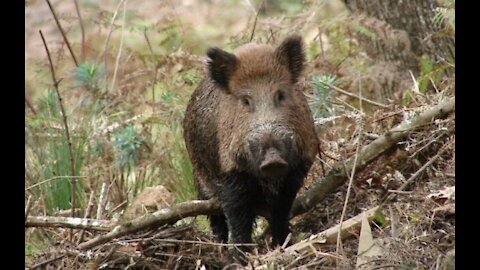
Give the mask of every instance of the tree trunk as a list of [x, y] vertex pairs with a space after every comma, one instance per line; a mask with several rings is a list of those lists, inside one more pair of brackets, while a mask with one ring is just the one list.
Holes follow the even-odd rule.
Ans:
[[[426, 54], [432, 58], [435, 62], [440, 61], [448, 61], [452, 63], [455, 61], [455, 41], [451, 34], [447, 34], [441, 31], [442, 25], [433, 23], [433, 18], [437, 14], [436, 10], [438, 6], [435, 0], [387, 0], [381, 1], [359, 0], [343, 0], [348, 10], [355, 14], [365, 14], [369, 18], [378, 20], [386, 23], [389, 27], [401, 37], [403, 32], [408, 39], [405, 48], [392, 47], [385, 44], [389, 40], [379, 40], [379, 38], [365, 39], [360, 41], [369, 49], [369, 55], [379, 57], [386, 61], [400, 61], [402, 69], [412, 70], [415, 75], [419, 75], [420, 68], [419, 61], [421, 56]], [[454, 74], [454, 70], [450, 67], [445, 70], [447, 75]]]

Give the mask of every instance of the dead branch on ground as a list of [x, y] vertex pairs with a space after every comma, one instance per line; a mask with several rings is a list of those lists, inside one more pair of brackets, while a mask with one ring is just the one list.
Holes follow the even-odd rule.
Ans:
[[114, 227], [110, 232], [104, 235], [101, 235], [78, 246], [79, 249], [89, 249], [119, 237], [145, 229], [158, 227], [162, 225], [175, 222], [186, 217], [201, 215], [212, 214], [222, 212], [219, 203], [213, 200], [195, 200], [177, 204], [169, 208], [162, 209], [149, 215], [143, 216]]
[[293, 260], [301, 254], [314, 252], [319, 255], [330, 256], [335, 257], [335, 255], [320, 252], [315, 246], [317, 244], [335, 244], [339, 235], [340, 235], [342, 240], [359, 233], [361, 226], [363, 215], [365, 214], [368, 221], [370, 222], [374, 219], [376, 211], [380, 208], [376, 206], [349, 219], [343, 222], [343, 224], [338, 224], [330, 228], [292, 245], [284, 249], [285, 250], [276, 249], [258, 258], [263, 262], [267, 262], [268, 263], [257, 268], [262, 269], [267, 266], [269, 262], [273, 262], [280, 259], [286, 261]]
[[28, 216], [25, 222], [25, 227], [57, 227], [77, 229], [83, 229], [101, 231], [110, 231], [112, 227], [111, 221], [105, 220], [101, 220], [85, 218], [62, 217], [42, 216]]

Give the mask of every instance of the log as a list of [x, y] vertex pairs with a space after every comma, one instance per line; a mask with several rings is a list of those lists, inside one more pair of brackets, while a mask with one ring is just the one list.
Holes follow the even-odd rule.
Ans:
[[184, 218], [192, 216], [221, 213], [220, 204], [214, 200], [196, 200], [179, 203], [169, 208], [164, 208], [149, 215], [143, 216], [114, 227], [109, 233], [97, 237], [79, 245], [78, 249], [89, 249], [109, 241], [116, 238], [150, 228], [156, 228], [162, 225], [172, 223]]

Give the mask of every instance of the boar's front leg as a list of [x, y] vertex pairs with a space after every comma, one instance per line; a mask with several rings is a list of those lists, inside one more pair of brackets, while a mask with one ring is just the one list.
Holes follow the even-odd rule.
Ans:
[[297, 193], [302, 185], [304, 179], [308, 172], [310, 165], [306, 164], [301, 164], [287, 176], [273, 205], [271, 215], [269, 222], [272, 234], [272, 246], [283, 245], [283, 244], [287, 236], [290, 232], [289, 225], [289, 217], [292, 205]]
[[[228, 226], [227, 228], [226, 218], [224, 214], [220, 214], [216, 215], [209, 215], [208, 217], [213, 235], [216, 240], [223, 243], [227, 243], [228, 241]], [[202, 189], [198, 189], [199, 191], [199, 199], [203, 200], [207, 200], [211, 198], [211, 196], [208, 196]]]
[[[230, 243], [238, 244], [245, 243], [251, 243], [252, 239], [251, 237], [254, 218], [254, 212], [252, 206], [252, 201], [248, 186], [248, 179], [242, 174], [232, 172], [226, 174], [222, 187], [221, 194], [222, 207], [225, 215], [230, 233]], [[242, 251], [248, 251], [248, 249], [244, 246], [237, 247]], [[238, 252], [234, 251], [234, 255], [238, 255]]]

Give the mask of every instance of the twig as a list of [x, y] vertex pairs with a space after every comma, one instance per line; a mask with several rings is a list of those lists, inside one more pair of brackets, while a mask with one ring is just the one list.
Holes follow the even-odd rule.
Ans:
[[121, 243], [126, 243], [139, 241], [141, 240], [143, 241], [154, 240], [158, 242], [175, 243], [200, 244], [204, 245], [219, 246], [225, 247], [244, 246], [257, 246], [259, 245], [253, 243], [233, 244], [220, 243], [212, 242], [199, 241], [189, 240], [169, 239], [155, 238], [157, 236], [151, 236], [153, 237], [138, 239], [131, 239], [123, 241], [117, 241]]
[[86, 176], [57, 176], [44, 180], [29, 187], [25, 188], [25, 191], [27, 191], [43, 184], [54, 180], [58, 180], [60, 179], [62, 180], [66, 178], [86, 178]]
[[33, 113], [35, 115], [37, 114], [36, 111], [30, 101], [26, 95], [25, 93], [25, 102], [27, 106]]
[[[155, 65], [154, 76], [152, 84], [152, 110], [153, 116], [155, 113], [155, 86], [157, 79], [158, 70], [159, 66], [159, 61], [157, 61]], [[152, 57], [152, 61], [156, 60], [155, 59], [155, 57], [152, 46], [147, 34], [146, 30], [144, 30], [144, 36], [146, 40], [148, 46]]]
[[321, 83], [326, 85], [339, 92], [348, 96], [353, 97], [373, 105], [383, 108], [388, 108], [388, 106], [374, 101], [368, 99], [364, 97], [359, 97], [359, 96], [344, 90], [336, 86], [323, 81], [320, 81]]
[[441, 134], [432, 139], [431, 137], [428, 137], [428, 143], [427, 143], [421, 147], [411, 155], [410, 154], [410, 158], [412, 158], [422, 151], [427, 147], [433, 143], [438, 142], [438, 139], [443, 136], [447, 134], [443, 133], [441, 133]]
[[116, 211], [128, 203], [128, 200], [124, 200], [124, 201], [120, 203], [120, 204], [116, 206], [111, 210], [109, 212], [109, 216], [111, 216]]
[[[72, 145], [67, 121], [67, 117], [64, 108], [58, 85], [59, 83], [56, 78], [53, 64], [49, 50], [41, 29], [39, 32], [47, 54], [50, 66], [53, 84], [57, 94], [58, 103], [62, 114], [65, 133], [68, 145], [68, 149], [70, 164], [70, 172], [72, 177], [71, 182], [71, 216], [75, 218], [75, 180], [76, 182], [75, 175], [75, 170], [73, 156]], [[72, 240], [73, 234], [73, 229], [70, 232], [70, 237]]]
[[57, 257], [52, 258], [36, 264], [29, 269], [35, 269], [40, 268], [45, 265], [51, 263], [60, 259], [61, 259], [67, 255], [68, 254], [63, 254]]
[[67, 38], [65, 32], [62, 27], [59, 21], [54, 9], [49, 0], [46, 0], [47, 3], [53, 16], [59, 30], [60, 31], [65, 43], [66, 43], [68, 49], [76, 66], [78, 66], [78, 62], [75, 55]]
[[412, 194], [412, 191], [408, 191], [394, 190], [389, 189], [388, 191], [387, 189], [387, 192], [392, 193], [396, 193], [405, 195], [409, 195]]
[[82, 46], [81, 55], [81, 61], [84, 62], [85, 60], [86, 55], [85, 54], [85, 34], [83, 22], [83, 19], [82, 19], [79, 7], [77, 0], [73, 0], [78, 18], [81, 31], [81, 42]]
[[123, 9], [122, 26], [120, 43], [116, 59], [115, 65], [114, 72], [110, 89], [110, 92], [113, 91], [115, 84], [118, 68], [121, 55], [123, 46], [124, 36], [125, 21], [126, 11], [126, 5], [128, 0], [124, 0], [126, 1], [123, 1]]
[[104, 48], [102, 54], [99, 54], [99, 56], [103, 55], [104, 56], [105, 76], [104, 80], [106, 85], [105, 84], [105, 89], [108, 90], [108, 84], [107, 75], [108, 71], [107, 66], [107, 51], [108, 47], [112, 32], [113, 32], [113, 26], [119, 9], [121, 5], [125, 0], [121, 0], [116, 8], [116, 9], [112, 17], [112, 19], [110, 25], [110, 29], [107, 38], [106, 37]]
[[62, 217], [44, 216], [28, 216], [25, 227], [56, 227], [78, 229], [85, 229], [99, 231], [109, 231], [112, 227], [112, 221], [83, 218]]
[[259, 13], [261, 8], [264, 4], [264, 1], [266, 0], [262, 0], [262, 1], [257, 9], [255, 18], [253, 27], [252, 32], [250, 38], [250, 43], [253, 39], [255, 31], [258, 18]]
[[447, 150], [449, 148], [446, 146], [450, 145], [451, 142], [450, 142], [446, 144], [437, 152], [437, 154], [433, 157], [419, 169], [407, 180], [406, 180], [402, 186], [394, 192], [391, 192], [384, 197], [381, 202], [380, 205], [381, 206], [388, 200], [390, 200], [398, 194], [405, 190], [413, 181], [415, 179], [427, 168], [437, 160], [443, 152]]
[[406, 110], [399, 110], [401, 111], [394, 112], [380, 118], [372, 121], [372, 123], [375, 123], [383, 120], [396, 115], [403, 113]]
[[[90, 217], [91, 213], [93, 209], [93, 201], [95, 193], [95, 189], [93, 189], [90, 195], [90, 196], [85, 213], [84, 217], [85, 219]], [[85, 233], [85, 229], [82, 229], [82, 230], [80, 234], [79, 239], [77, 243], [77, 245], [81, 243], [83, 241], [84, 233]]]
[[31, 206], [31, 197], [33, 196], [29, 195], [29, 197], [28, 197], [25, 209], [25, 225], [27, 220], [27, 219]]
[[106, 204], [108, 196], [109, 186], [109, 182], [110, 181], [106, 180], [102, 183], [100, 194], [100, 196], [97, 209], [97, 213], [96, 217], [97, 219], [101, 219], [103, 218], [103, 214]]
[[360, 146], [361, 136], [362, 132], [362, 128], [360, 127], [358, 134], [357, 142], [357, 146], [355, 154], [354, 161], [348, 185], [347, 192], [342, 211], [339, 224], [339, 230], [337, 238], [337, 244], [336, 248], [337, 250], [337, 254], [340, 250], [341, 246], [341, 234], [344, 217], [346, 212], [351, 189], [355, 173], [355, 169], [357, 168], [357, 164]]
[[171, 7], [179, 24], [183, 35], [185, 36], [185, 30], [181, 20], [180, 19], [180, 18], [178, 14], [174, 5], [172, 4], [170, 0], [167, 1], [168, 3]]

